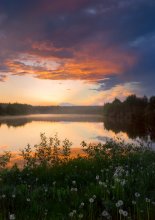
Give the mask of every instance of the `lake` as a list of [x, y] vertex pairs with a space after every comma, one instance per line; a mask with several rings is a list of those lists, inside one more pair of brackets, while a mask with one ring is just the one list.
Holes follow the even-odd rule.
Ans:
[[137, 130], [132, 127], [125, 130], [122, 124], [122, 127], [114, 122], [107, 122], [106, 119], [103, 123], [103, 117], [100, 115], [75, 115], [64, 114], [66, 115], [58, 114], [54, 114], [50, 115], [46, 114], [47, 115], [38, 115], [16, 116], [10, 116], [0, 117], [0, 152], [3, 152], [5, 150], [10, 151], [17, 152], [22, 149], [28, 144], [33, 145], [39, 143], [40, 139], [40, 133], [45, 133], [48, 137], [53, 136], [57, 133], [59, 138], [63, 141], [66, 137], [73, 143], [73, 147], [78, 148], [80, 147], [80, 144], [83, 140], [87, 142], [105, 142], [106, 138], [115, 138], [117, 134], [117, 136], [127, 141], [130, 141], [135, 138], [147, 140], [148, 136], [145, 131], [143, 131], [141, 125]]

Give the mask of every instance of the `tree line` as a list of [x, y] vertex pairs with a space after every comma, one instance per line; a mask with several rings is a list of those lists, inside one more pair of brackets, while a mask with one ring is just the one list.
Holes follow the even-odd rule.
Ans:
[[111, 129], [117, 132], [123, 131], [128, 133], [132, 138], [137, 136], [144, 136], [144, 134], [151, 134], [151, 136], [155, 138], [155, 107], [155, 96], [148, 98], [146, 96], [142, 97], [138, 97], [135, 95], [130, 95], [123, 101], [120, 100], [116, 98], [115, 99], [112, 103], [106, 103], [103, 108], [104, 118], [104, 122], [105, 126], [108, 130]]
[[0, 103], [0, 116], [7, 115], [17, 115], [36, 114], [102, 114], [103, 108], [102, 106], [35, 106], [24, 104], [15, 103], [11, 104], [11, 103], [6, 104]]

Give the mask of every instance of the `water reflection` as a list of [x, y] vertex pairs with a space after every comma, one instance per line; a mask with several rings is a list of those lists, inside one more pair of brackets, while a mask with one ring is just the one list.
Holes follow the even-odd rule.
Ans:
[[132, 139], [134, 139], [138, 137], [146, 141], [148, 140], [148, 136], [150, 136], [150, 138], [154, 143], [155, 141], [155, 124], [148, 124], [146, 123], [142, 120], [136, 121], [136, 123], [131, 123], [131, 121], [125, 120], [116, 120], [108, 118], [104, 118], [104, 125], [105, 129], [110, 130], [112, 130], [117, 134], [121, 132], [123, 132], [127, 133], [128, 137]]
[[79, 147], [81, 142], [84, 140], [87, 142], [95, 142], [99, 141], [104, 142], [108, 138], [112, 138], [116, 137], [116, 135], [126, 140], [127, 141], [138, 137], [143, 139], [147, 141], [149, 135], [154, 142], [155, 140], [155, 130], [154, 126], [150, 127], [149, 130], [145, 124], [141, 120], [141, 122], [135, 124], [131, 124], [127, 122], [107, 119], [103, 119], [102, 115], [31, 115], [27, 116], [2, 117], [0, 117], [0, 151], [8, 150], [15, 151], [22, 149], [29, 143], [33, 146], [34, 144], [39, 143], [39, 137], [41, 132], [45, 132], [47, 136], [51, 136], [57, 133], [61, 140], [65, 139], [66, 137], [72, 141], [74, 147]]

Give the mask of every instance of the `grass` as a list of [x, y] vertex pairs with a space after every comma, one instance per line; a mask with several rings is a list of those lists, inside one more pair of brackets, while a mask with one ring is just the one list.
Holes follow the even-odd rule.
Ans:
[[[121, 140], [117, 141], [110, 140], [103, 144], [97, 144], [97, 145], [82, 143], [83, 150], [85, 151], [86, 156], [72, 159], [69, 155], [71, 143], [67, 141], [63, 152], [59, 148], [60, 143], [57, 142], [57, 138], [48, 141], [44, 133], [41, 139], [41, 143], [36, 147], [36, 151], [32, 153], [30, 146], [22, 152], [23, 157], [25, 160], [25, 167], [21, 170], [15, 165], [10, 169], [4, 168], [4, 162], [0, 172], [0, 219], [5, 220], [11, 219], [26, 220], [57, 220], [80, 219], [89, 220], [112, 219], [155, 220], [155, 152], [150, 149], [143, 146], [143, 144], [136, 145], [123, 143]], [[45, 155], [49, 153], [50, 151], [50, 155]]]

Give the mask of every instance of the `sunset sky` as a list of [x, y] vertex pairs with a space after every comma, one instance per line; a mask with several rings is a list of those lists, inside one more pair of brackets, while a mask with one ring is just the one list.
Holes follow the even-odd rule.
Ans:
[[155, 0], [0, 0], [0, 102], [14, 102], [27, 103], [35, 105], [101, 105], [106, 102], [111, 101], [116, 97], [123, 99], [127, 96], [134, 93], [140, 96], [146, 95], [148, 96], [155, 95]]

